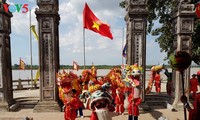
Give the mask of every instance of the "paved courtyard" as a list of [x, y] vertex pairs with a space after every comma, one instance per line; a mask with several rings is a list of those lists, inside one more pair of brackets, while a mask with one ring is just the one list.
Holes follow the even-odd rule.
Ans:
[[[23, 120], [26, 116], [34, 118], [32, 119], [34, 120], [64, 120], [64, 113], [62, 112], [50, 112], [34, 113], [32, 109], [24, 109], [17, 112], [0, 112], [0, 120]], [[152, 109], [152, 110], [148, 112], [140, 113], [139, 120], [157, 120], [162, 116], [166, 117], [169, 120], [184, 120], [183, 113], [183, 111], [171, 112], [170, 110], [166, 109]], [[89, 120], [91, 113], [91, 111], [89, 110], [84, 110], [84, 116], [86, 117], [82, 118], [78, 117], [77, 120]], [[113, 116], [113, 120], [127, 120], [128, 116], [126, 111], [125, 114], [126, 115], [121, 115], [114, 117]]]
[[[64, 113], [62, 112], [47, 112], [37, 113], [33, 112], [33, 109], [22, 109], [16, 112], [0, 112], [0, 120], [23, 120], [26, 116], [28, 117], [32, 117], [33, 119], [34, 120], [64, 120]], [[170, 110], [163, 107], [157, 107], [159, 106], [152, 108], [148, 111], [144, 112], [140, 112], [139, 120], [158, 120], [161, 116], [168, 118], [168, 120], [184, 120], [184, 115], [182, 110], [174, 112], [173, 112]], [[35, 90], [30, 90], [14, 91], [14, 98], [21, 97], [27, 97], [29, 96], [34, 97], [38, 97], [39, 95], [39, 90], [37, 89]], [[84, 110], [83, 112], [85, 117], [83, 118], [77, 117], [77, 120], [89, 120], [91, 113], [91, 111], [89, 110]], [[121, 115], [113, 117], [113, 120], [126, 120], [128, 117], [127, 111], [126, 110], [125, 115]]]
[[[33, 109], [22, 109], [16, 112], [0, 112], [0, 120], [23, 120], [26, 116], [28, 117], [32, 117], [33, 119], [34, 120], [64, 120], [64, 112], [47, 112], [37, 113], [33, 112]], [[158, 118], [165, 117], [168, 119], [166, 120], [184, 120], [184, 115], [183, 110], [180, 110], [173, 112], [169, 109], [163, 107], [156, 106], [152, 107], [151, 107], [149, 111], [141, 112], [140, 113], [139, 120], [164, 120]], [[14, 98], [27, 97], [39, 98], [39, 89], [34, 89], [36, 90], [22, 90], [14, 91]], [[83, 112], [85, 117], [83, 118], [77, 117], [77, 120], [88, 120], [90, 119], [91, 111], [89, 110], [84, 110]], [[126, 110], [125, 115], [121, 115], [113, 117], [113, 120], [127, 120], [128, 116], [127, 112]], [[166, 86], [166, 82], [164, 81], [161, 88], [162, 88], [161, 92], [166, 92], [165, 87]], [[155, 92], [155, 89], [153, 87], [152, 92]], [[200, 90], [198, 91], [199, 93], [200, 91]], [[153, 93], [155, 94], [157, 93]]]

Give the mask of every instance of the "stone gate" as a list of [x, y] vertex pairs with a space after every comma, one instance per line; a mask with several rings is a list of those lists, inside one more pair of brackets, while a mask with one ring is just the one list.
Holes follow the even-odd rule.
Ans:
[[[56, 74], [59, 68], [59, 33], [58, 29], [60, 17], [58, 13], [59, 9], [58, 2], [60, 0], [37, 0], [37, 4], [40, 8], [35, 11], [37, 18], [39, 29], [39, 51], [40, 59], [39, 57], [40, 69], [40, 101], [36, 107], [35, 111], [59, 111], [59, 107], [57, 103], [58, 97], [58, 91], [56, 85]], [[146, 67], [146, 31], [148, 10], [147, 7], [147, 0], [126, 0], [127, 4], [126, 9], [127, 13], [125, 17], [127, 28], [126, 40], [128, 44], [127, 56], [126, 60], [127, 64], [132, 64], [137, 63], [144, 68]], [[13, 97], [12, 78], [11, 55], [10, 39], [11, 27], [11, 21], [12, 13], [6, 12], [3, 8], [3, 3], [5, 4], [7, 0], [1, 0], [0, 5], [0, 110], [5, 109], [9, 110], [13, 108], [17, 105]], [[191, 45], [191, 35], [193, 31], [194, 5], [189, 4], [190, 0], [186, 0], [182, 1], [177, 0], [179, 4], [176, 10], [174, 10], [173, 16], [174, 34], [175, 38], [174, 42], [174, 46], [175, 50], [185, 50], [190, 53]], [[178, 104], [180, 96], [180, 73], [173, 71], [173, 78], [175, 79], [174, 90], [174, 102], [173, 106], [176, 106]], [[186, 87], [188, 86], [189, 76], [190, 70], [188, 69], [185, 73], [185, 82]], [[145, 87], [145, 72], [142, 77], [143, 92]], [[143, 101], [145, 101], [145, 93], [142, 94]]]

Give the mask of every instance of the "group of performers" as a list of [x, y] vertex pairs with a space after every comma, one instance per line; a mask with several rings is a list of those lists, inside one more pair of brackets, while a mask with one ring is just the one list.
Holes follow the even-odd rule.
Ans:
[[138, 120], [139, 110], [138, 105], [143, 101], [140, 97], [141, 91], [141, 83], [140, 79], [142, 72], [142, 68], [136, 64], [129, 66], [125, 65], [121, 68], [115, 68], [111, 69], [109, 73], [106, 76], [98, 78], [97, 75], [97, 70], [94, 66], [94, 64], [90, 70], [83, 70], [81, 75], [79, 76], [70, 71], [68, 72], [62, 71], [64, 72], [58, 72], [57, 77], [57, 82], [59, 93], [59, 97], [64, 105], [63, 109], [65, 113], [64, 116], [65, 120], [75, 120], [78, 114], [77, 111], [80, 111], [80, 116], [84, 117], [83, 116], [82, 108], [88, 109], [92, 111], [91, 115], [90, 120], [111, 120], [113, 116], [120, 115], [124, 114], [125, 109], [124, 106], [125, 97], [126, 97], [124, 93], [127, 93], [128, 101], [129, 102], [128, 107], [128, 113], [129, 115], [128, 120]]
[[[90, 70], [83, 70], [81, 75], [79, 76], [73, 73], [72, 71], [66, 72], [63, 69], [63, 72], [58, 72], [57, 77], [57, 82], [59, 93], [59, 97], [62, 102], [64, 106], [64, 116], [65, 120], [75, 120], [79, 112], [80, 117], [84, 117], [82, 109], [88, 109], [92, 111], [91, 115], [90, 120], [111, 120], [113, 116], [119, 115], [123, 115], [125, 110], [124, 106], [124, 102], [127, 97], [128, 101], [128, 108], [127, 106], [128, 114], [128, 120], [138, 120], [139, 112], [139, 106], [142, 102], [141, 95], [142, 87], [141, 83], [142, 67], [138, 66], [138, 63], [133, 65], [124, 65], [120, 68], [115, 68], [111, 69], [107, 75], [103, 77], [97, 77], [97, 70], [94, 66], [94, 64]], [[165, 69], [165, 75], [168, 77], [167, 82], [167, 93], [171, 96], [172, 73], [169, 73], [167, 69], [164, 68], [164, 66], [153, 66], [151, 69], [151, 76], [147, 87], [145, 90], [145, 94], [151, 93], [153, 82], [155, 86], [156, 92], [161, 93], [161, 79], [159, 74], [161, 70]]]

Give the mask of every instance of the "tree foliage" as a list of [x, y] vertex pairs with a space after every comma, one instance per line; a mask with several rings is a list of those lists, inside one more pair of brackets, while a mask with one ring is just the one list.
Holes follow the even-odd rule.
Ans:
[[[147, 33], [158, 37], [154, 40], [159, 44], [161, 52], [166, 52], [167, 54], [166, 60], [168, 57], [174, 50], [173, 49], [173, 42], [174, 38], [172, 34], [172, 11], [177, 8], [178, 4], [175, 0], [148, 0], [147, 5], [149, 13], [148, 18], [147, 16], [148, 24], [147, 29]], [[200, 19], [196, 17], [193, 19], [195, 20], [194, 25], [194, 31], [192, 37], [192, 46], [191, 50], [192, 54], [191, 53], [192, 59], [192, 61], [199, 65], [200, 65]], [[125, 8], [126, 4], [126, 0], [123, 0], [119, 5], [120, 7]], [[156, 28], [153, 29], [154, 23], [156, 21], [158, 21], [160, 25]], [[191, 0], [192, 5], [193, 4], [197, 4], [200, 0]]]

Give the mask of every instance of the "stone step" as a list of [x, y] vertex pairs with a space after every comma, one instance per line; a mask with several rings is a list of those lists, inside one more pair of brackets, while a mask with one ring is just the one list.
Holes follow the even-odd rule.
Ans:
[[169, 102], [171, 98], [165, 93], [163, 94], [164, 93], [160, 94], [155, 93], [153, 94], [149, 94], [145, 96], [145, 100], [147, 104], [150, 108], [166, 108], [167, 106], [168, 100]]
[[49, 100], [51, 101], [46, 101], [38, 102], [38, 103], [34, 108], [33, 112], [61, 112], [61, 108], [60, 107], [56, 101], [53, 101]]
[[37, 105], [38, 101], [22, 101], [24, 102], [20, 102], [20, 108], [33, 108]]
[[39, 99], [35, 97], [23, 97], [15, 99], [19, 104], [20, 109], [27, 108], [34, 108], [37, 104], [39, 101]]

